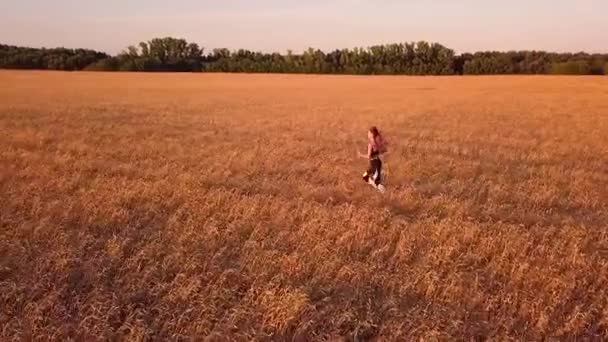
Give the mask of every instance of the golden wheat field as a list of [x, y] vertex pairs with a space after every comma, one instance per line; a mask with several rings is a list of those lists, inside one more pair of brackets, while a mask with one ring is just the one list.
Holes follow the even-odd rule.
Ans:
[[[6, 72], [0, 72], [0, 340], [227, 340], [258, 341], [511, 340], [568, 339], [599, 340], [608, 336], [608, 77], [374, 77], [265, 75]], [[370, 125], [378, 125], [390, 143], [388, 191], [382, 196], [360, 179], [367, 162], [356, 155], [366, 149], [366, 133]]]

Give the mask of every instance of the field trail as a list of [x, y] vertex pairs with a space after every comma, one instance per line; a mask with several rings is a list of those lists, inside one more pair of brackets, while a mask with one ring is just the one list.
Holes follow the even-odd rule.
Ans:
[[[0, 72], [0, 339], [87, 340], [121, 338], [134, 340], [196, 338], [248, 340], [429, 340], [471, 339], [608, 338], [608, 151], [608, 77], [372, 77], [269, 75]], [[365, 149], [366, 129], [377, 124], [391, 143], [389, 191], [383, 197], [360, 180], [367, 163], [355, 155]]]

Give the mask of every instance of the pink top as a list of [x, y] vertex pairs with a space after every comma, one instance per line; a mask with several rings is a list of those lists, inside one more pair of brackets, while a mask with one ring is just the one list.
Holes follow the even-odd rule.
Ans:
[[386, 147], [387, 144], [384, 138], [380, 135], [374, 139], [368, 145], [368, 156], [372, 159], [376, 158], [382, 153], [386, 152], [387, 148]]

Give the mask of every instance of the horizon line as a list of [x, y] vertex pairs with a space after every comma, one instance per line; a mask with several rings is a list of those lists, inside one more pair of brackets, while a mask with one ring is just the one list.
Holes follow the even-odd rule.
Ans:
[[310, 49], [321, 51], [325, 53], [340, 50], [365, 49], [377, 46], [384, 46], [398, 44], [414, 43], [425, 42], [431, 44], [439, 44], [453, 51], [455, 55], [495, 52], [505, 53], [514, 52], [539, 52], [559, 54], [570, 54], [607, 55], [608, 51], [601, 52], [597, 51], [581, 50], [554, 50], [532, 49], [509, 49], [499, 50], [495, 49], [471, 51], [458, 51], [438, 41], [415, 40], [387, 43], [379, 43], [365, 46], [361, 45], [357, 46], [326, 49], [318, 48], [312, 46], [306, 47], [298, 51], [288, 48], [281, 50], [271, 50], [265, 49], [255, 50], [244, 48], [216, 47], [209, 48], [195, 41], [191, 41], [186, 38], [173, 36], [162, 36], [140, 41], [136, 43], [126, 46], [119, 51], [114, 53], [105, 50], [88, 47], [72, 47], [64, 45], [54, 46], [40, 46], [24, 45], [15, 43], [1, 42], [0, 40], [0, 45], [12, 46], [22, 48], [45, 49], [58, 49], [62, 48], [75, 50], [80, 49], [91, 50], [113, 56], [119, 55], [131, 46], [139, 47], [139, 43], [144, 42], [148, 42], [153, 39], [173, 38], [186, 40], [189, 43], [196, 43], [206, 53], [211, 52], [217, 49], [226, 49], [232, 52], [234, 51], [243, 50], [256, 53], [272, 54], [276, 53], [281, 54], [285, 54], [290, 51], [296, 54], [301, 54]]

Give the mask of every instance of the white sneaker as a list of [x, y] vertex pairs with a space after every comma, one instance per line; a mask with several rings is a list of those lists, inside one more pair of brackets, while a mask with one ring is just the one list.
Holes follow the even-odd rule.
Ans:
[[385, 193], [386, 189], [382, 184], [380, 184], [377, 186], [377, 190], [381, 193]]

